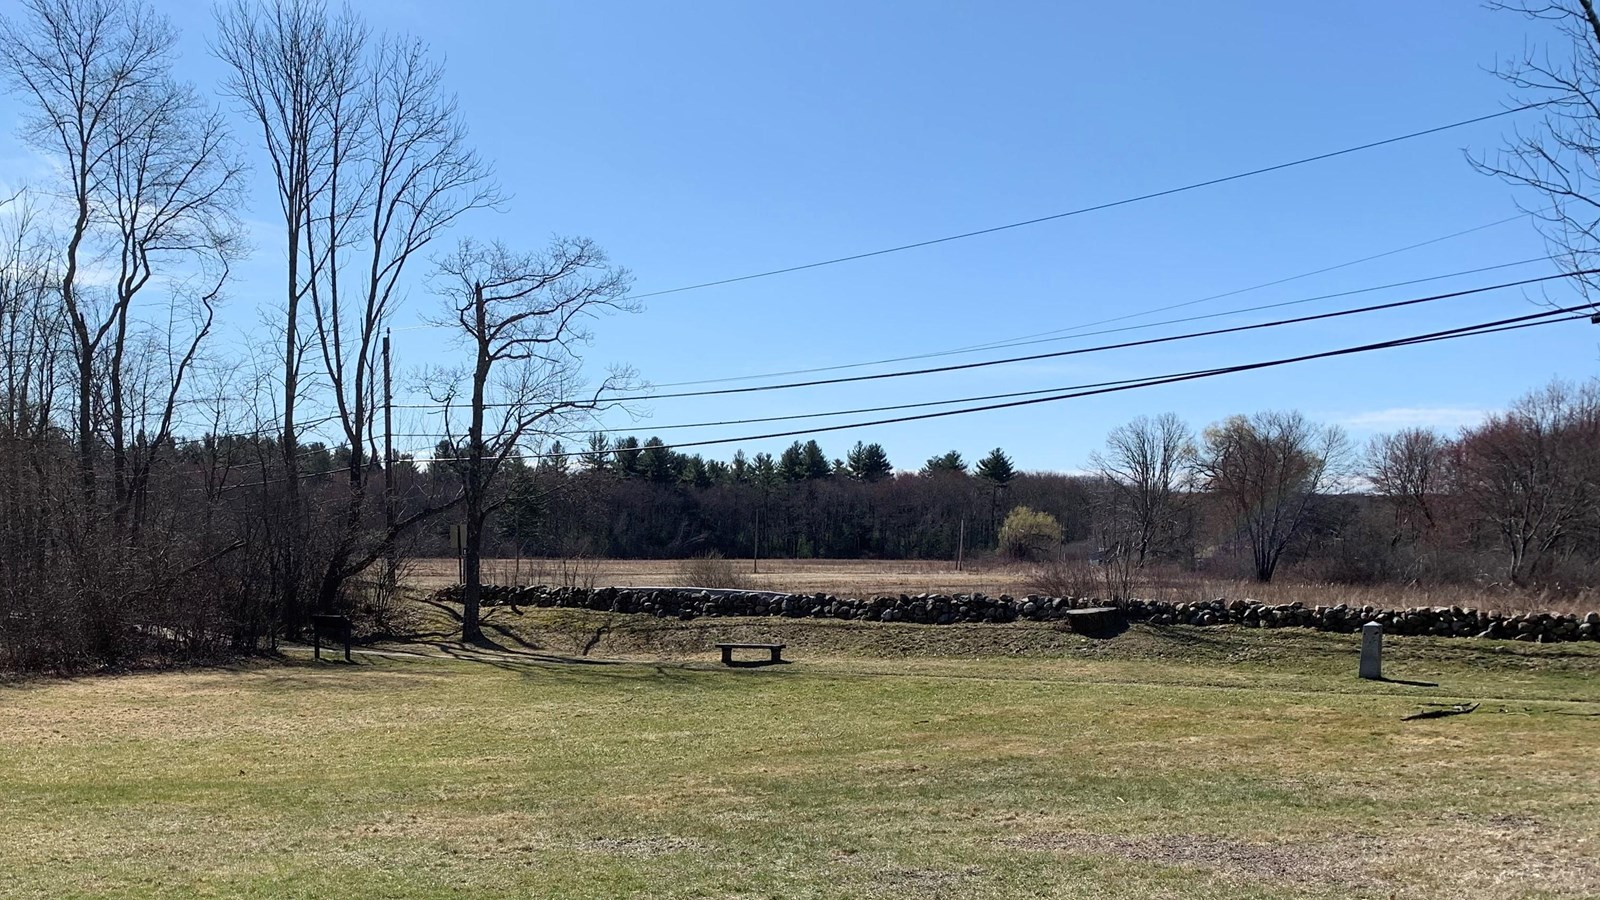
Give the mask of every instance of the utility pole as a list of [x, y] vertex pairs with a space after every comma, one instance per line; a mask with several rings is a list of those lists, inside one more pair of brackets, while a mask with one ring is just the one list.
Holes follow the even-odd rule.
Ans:
[[755, 519], [755, 531], [752, 549], [752, 574], [758, 574], [759, 570], [758, 564], [759, 558], [761, 515], [761, 506], [758, 506]]
[[958, 543], [958, 550], [956, 560], [956, 572], [962, 571], [964, 552], [965, 532], [966, 532], [964, 515], [960, 520]]
[[476, 359], [473, 374], [467, 457], [463, 483], [465, 522], [463, 562], [463, 593], [462, 638], [464, 642], [479, 642], [483, 637], [480, 624], [482, 527], [484, 522], [485, 446], [484, 442], [485, 396], [492, 363], [491, 342], [484, 291], [481, 282], [474, 285], [472, 335], [476, 345]]
[[395, 542], [395, 531], [396, 515], [394, 474], [395, 458], [393, 449], [392, 414], [392, 392], [390, 330], [386, 328], [382, 341], [384, 408], [384, 502], [386, 544], [385, 587], [392, 595], [397, 581], [397, 552]]

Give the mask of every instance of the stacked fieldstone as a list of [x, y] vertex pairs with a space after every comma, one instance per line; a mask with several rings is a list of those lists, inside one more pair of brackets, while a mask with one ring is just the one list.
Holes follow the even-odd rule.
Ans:
[[[1130, 620], [1162, 625], [1235, 625], [1266, 628], [1299, 627], [1346, 633], [1358, 633], [1363, 623], [1377, 620], [1388, 634], [1499, 638], [1541, 643], [1600, 639], [1600, 613], [1577, 614], [1533, 613], [1510, 615], [1459, 607], [1440, 607], [1388, 610], [1365, 606], [1306, 607], [1300, 603], [1272, 605], [1244, 599], [1178, 603], [1154, 600], [1103, 601], [1086, 598], [1014, 597], [1007, 595], [991, 598], [981, 594], [879, 596], [871, 599], [842, 598], [822, 593], [806, 594], [684, 588], [483, 587], [483, 604], [586, 609], [689, 619], [701, 617], [774, 616], [936, 624], [1041, 621], [1063, 618], [1069, 609], [1114, 605]], [[458, 585], [439, 591], [436, 599], [459, 603], [462, 588]]]

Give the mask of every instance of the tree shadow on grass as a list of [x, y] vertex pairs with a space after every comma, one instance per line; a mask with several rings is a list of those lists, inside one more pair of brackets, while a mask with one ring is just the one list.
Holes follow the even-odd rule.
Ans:
[[[524, 640], [503, 628], [490, 625], [478, 640], [454, 645], [455, 649], [557, 663], [581, 665], [619, 665], [619, 661], [568, 655], [550, 652], [544, 648]], [[452, 645], [435, 645], [443, 648]]]
[[1115, 617], [1099, 623], [1085, 623], [1067, 622], [1066, 633], [1093, 640], [1108, 640], [1120, 636], [1129, 630], [1131, 624], [1123, 617]]
[[735, 660], [718, 664], [725, 668], [749, 669], [791, 665], [793, 661], [785, 659], [776, 660], [764, 659], [754, 660]]
[[[534, 652], [547, 650], [544, 646], [528, 639], [505, 627], [485, 621], [481, 623], [485, 634], [484, 638], [478, 645], [490, 649], [501, 651], [508, 649], [497, 641], [506, 641], [513, 645], [521, 652]], [[496, 638], [492, 640], [487, 637], [487, 632], [493, 632]]]
[[1385, 677], [1380, 677], [1372, 680], [1382, 683], [1407, 686], [1433, 688], [1440, 687], [1439, 683], [1435, 682], [1400, 679]]
[[1146, 623], [1146, 632], [1156, 640], [1187, 648], [1220, 650], [1230, 652], [1239, 649], [1240, 645], [1236, 632], [1232, 635], [1221, 633], [1210, 633], [1215, 626], [1165, 625], [1157, 625]]
[[660, 663], [598, 659], [540, 652], [529, 652], [506, 647], [491, 640], [486, 640], [469, 645], [434, 644], [434, 649], [454, 661], [486, 666], [530, 678], [569, 678], [588, 680], [598, 677], [606, 679], [637, 681], [647, 672], [650, 679], [684, 680], [695, 667]]
[[454, 609], [450, 606], [442, 602], [427, 598], [421, 598], [417, 601], [423, 605], [432, 607], [443, 612], [453, 620], [458, 623], [462, 621], [462, 613]]

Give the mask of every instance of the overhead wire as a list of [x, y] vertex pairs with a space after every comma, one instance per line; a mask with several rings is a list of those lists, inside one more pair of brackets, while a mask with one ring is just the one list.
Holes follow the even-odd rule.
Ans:
[[737, 283], [881, 256], [1030, 226], [1183, 193], [1309, 164], [1484, 122], [1548, 105], [1554, 101], [1541, 101], [1508, 108], [1500, 111], [1373, 141], [1192, 183], [1019, 221], [883, 248], [747, 274], [632, 295], [632, 299], [644, 299]]
[[[1038, 342], [1034, 339], [1065, 333], [1187, 307], [1271, 287], [1379, 259], [1523, 219], [1525, 214], [1519, 214], [1436, 238], [1340, 264], [1239, 289], [1232, 290], [1204, 297], [1052, 330], [965, 348], [973, 351]], [[1472, 271], [1483, 271], [1550, 259], [1545, 255], [1531, 260], [1478, 270], [1470, 270], [1456, 274], [1468, 274]]]
[[[844, 370], [976, 352], [984, 350], [1038, 343], [1052, 335], [1065, 335], [1061, 339], [1104, 333], [1068, 334], [1097, 326], [1209, 302], [1280, 285], [1372, 261], [1456, 238], [1520, 220], [1525, 214], [1518, 214], [1438, 237], [1352, 260], [1277, 279], [1177, 303], [1150, 308], [1114, 317], [972, 345], [871, 360], [745, 375], [660, 383], [656, 387], [680, 387], [761, 379]], [[1483, 270], [1469, 270], [1458, 275]]]
[[1015, 342], [991, 349], [1004, 349], [1053, 342], [1070, 338], [1079, 338], [1121, 333], [1168, 325], [1182, 324], [1293, 306], [1444, 280], [1472, 274], [1478, 274], [1550, 261], [1550, 257], [1542, 256], [1522, 260], [1437, 275], [1342, 291], [1293, 300], [1276, 302], [1247, 307], [1163, 320], [1158, 322], [1129, 325], [1070, 335]]
[[[1111, 383], [1105, 386], [995, 404], [805, 429], [662, 444], [655, 449], [675, 450], [825, 433], [999, 410], [1127, 391], [1353, 354], [1519, 330], [1532, 327], [1576, 321], [1595, 321], [1589, 303], [1536, 313], [1327, 351], [1277, 359]], [[504, 457], [523, 460], [566, 459], [590, 455], [589, 451], [572, 451], [559, 454], [513, 453]], [[416, 463], [454, 462], [465, 461], [467, 457], [456, 456], [423, 458], [417, 456], [425, 447], [398, 452], [412, 457]], [[283, 483], [288, 477], [223, 486], [218, 492]], [[341, 473], [348, 469], [341, 467], [291, 476], [301, 480]]]
[[[798, 420], [880, 412], [1029, 396], [1144, 381], [1149, 378], [1135, 378], [975, 396], [961, 398], [839, 410], [703, 422], [586, 429], [587, 434], [623, 434]], [[1119, 331], [1212, 318], [1244, 312], [1280, 307], [1378, 289], [1369, 288], [1361, 290], [1229, 311], [1111, 330]], [[402, 432], [394, 435], [402, 438], [447, 437], [436, 432]], [[1477, 272], [1547, 260], [1548, 256], [1469, 271]], [[1385, 286], [1390, 287], [1434, 279], [1417, 279]]]
[[[885, 248], [733, 277], [633, 295], [634, 300], [679, 293], [828, 266], [971, 238], [1048, 222], [1173, 195], [1291, 168], [1418, 138], [1518, 113], [1546, 105], [1551, 101], [1543, 101], [1510, 108], [1501, 111], [1318, 154], [1215, 178], [1015, 222]], [[1273, 322], [1255, 324], [1192, 334], [1180, 335], [1092, 348], [1080, 348], [1067, 351], [917, 370], [843, 378], [729, 389], [646, 395], [618, 400], [649, 400], [730, 394], [855, 382], [961, 370], [1153, 344], [1264, 328], [1387, 309], [1495, 290], [1576, 275], [1594, 274], [1597, 270], [1576, 272], [1417, 299]], [[1511, 217], [1460, 232], [1353, 261], [1247, 288], [1077, 326], [932, 354], [844, 366], [798, 371], [812, 372], [879, 364], [934, 356], [1035, 343], [1037, 338], [1047, 339], [1051, 335], [1196, 304], [1266, 287], [1379, 258], [1452, 238], [1507, 222], [1520, 217]], [[953, 410], [888, 420], [880, 424], [924, 418], [931, 418], [1048, 401], [1067, 397], [1122, 390], [1169, 382], [1130, 379], [1119, 382], [1104, 382], [1090, 390], [963, 410]], [[1334, 294], [1319, 298], [1311, 298], [1176, 320], [1180, 322], [1231, 315], [1343, 295]], [[725, 425], [849, 414], [844, 411], [804, 416], [768, 417], [760, 419], [730, 420]], [[1208, 370], [1174, 377], [1180, 380], [1242, 370], [1238, 368]], [[761, 376], [744, 376], [728, 379], [710, 379], [697, 382], [680, 382], [670, 386], [711, 383], [728, 380], [743, 380], [775, 376], [769, 374]], [[898, 407], [869, 408], [862, 411], [878, 411], [967, 401], [937, 401], [927, 404], [903, 404]], [[271, 434], [281, 430], [276, 428], [264, 428], [256, 431], [222, 436], [231, 437]], [[171, 438], [173, 445], [203, 443], [211, 438]], [[1455, 274], [1467, 274], [1529, 263], [1536, 259], [1479, 269]], [[819, 431], [830, 431], [881, 423], [859, 423], [815, 429]], [[302, 426], [310, 429], [334, 420], [338, 416], [329, 416]], [[419, 409], [436, 408], [440, 405], [396, 404], [396, 408]], [[1363, 349], [1380, 349], [1384, 347], [1402, 345], [1390, 342], [1382, 345], [1371, 345]], [[1408, 339], [1415, 342], [1445, 338], [1436, 336]], [[1411, 282], [1401, 282], [1387, 287], [1400, 286], [1433, 279], [1419, 279]], [[723, 443], [742, 439], [730, 438], [704, 443]], [[1039, 392], [1016, 392], [1009, 396], [1020, 396]], [[1314, 355], [1290, 360], [1297, 361], [1321, 357]], [[321, 452], [318, 448], [311, 448], [301, 454]], [[1280, 361], [1247, 367], [1284, 364]], [[1468, 336], [1463, 333], [1445, 336]], [[691, 425], [663, 427], [697, 427]], [[704, 444], [696, 443], [682, 446], [696, 446]], [[314, 474], [295, 477], [315, 477]], [[989, 395], [995, 398], [1008, 395]], [[1550, 324], [1545, 321], [1532, 324]], [[781, 375], [796, 373], [775, 373]]]
[[[977, 396], [953, 399], [841, 410], [707, 422], [644, 426], [585, 429], [585, 434], [622, 434], [723, 426], [829, 417], [841, 415], [870, 413], [1026, 396], [1142, 381], [1147, 378], [1135, 378]], [[417, 438], [449, 438], [436, 432], [395, 433], [394, 437]]]
[[[1552, 317], [1590, 309], [1588, 304], [1574, 306], [1383, 341], [1271, 360], [1201, 370], [1169, 376], [1157, 376], [1131, 384], [1117, 385], [981, 406], [796, 430], [664, 444], [657, 448], [674, 450], [825, 433], [1014, 408], [1177, 383], [1334, 357], [1481, 335], [1498, 333], [1563, 322], [1592, 320], [1587, 312], [1558, 319]], [[528, 459], [573, 458], [588, 455], [584, 450], [560, 454], [521, 454], [516, 457]], [[426, 462], [462, 462], [466, 457], [434, 457]]]
[[[1216, 329], [1020, 356], [882, 373], [742, 387], [611, 397], [610, 402], [621, 402], [729, 395], [863, 382], [969, 370], [1168, 343], [1229, 334], [1234, 334], [1395, 309], [1574, 277], [1600, 273], [1600, 269], [1584, 269], [1360, 307]], [[395, 408], [414, 409], [441, 409], [446, 405], [438, 403], [419, 404], [394, 404]], [[485, 407], [502, 408], [515, 404], [491, 403]]]

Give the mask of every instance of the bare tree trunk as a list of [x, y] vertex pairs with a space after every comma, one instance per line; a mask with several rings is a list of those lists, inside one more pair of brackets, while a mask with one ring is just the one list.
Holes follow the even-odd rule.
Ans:
[[[577, 397], [579, 359], [572, 348], [589, 336], [575, 323], [604, 311], [635, 308], [627, 298], [628, 272], [608, 266], [601, 250], [585, 239], [557, 238], [545, 253], [514, 255], [499, 245], [485, 247], [466, 240], [438, 265], [448, 279], [449, 323], [470, 338], [476, 351], [472, 369], [465, 458], [451, 454], [462, 479], [466, 521], [463, 572], [463, 640], [481, 640], [482, 550], [486, 518], [506, 500], [506, 492], [490, 495], [497, 477], [525, 440], [567, 433], [558, 431], [615, 404], [612, 393], [632, 383], [631, 371], [615, 371], [586, 398]], [[496, 425], [492, 432], [486, 419], [491, 375], [497, 376]], [[447, 411], [458, 387], [450, 386], [446, 400]]]

